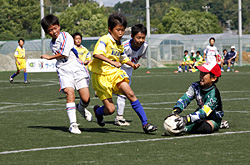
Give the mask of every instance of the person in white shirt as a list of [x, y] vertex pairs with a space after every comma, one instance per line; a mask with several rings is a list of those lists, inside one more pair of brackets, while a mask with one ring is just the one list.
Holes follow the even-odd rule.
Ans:
[[[148, 45], [145, 41], [147, 33], [147, 30], [145, 26], [141, 24], [137, 24], [133, 26], [131, 32], [131, 39], [124, 42], [123, 41], [124, 48], [124, 52], [130, 59], [134, 64], [138, 64], [139, 60], [142, 58], [146, 59], [146, 53], [148, 46]], [[123, 116], [124, 114], [124, 110], [125, 106], [126, 96], [122, 95], [118, 95], [117, 100], [117, 115], [114, 124], [120, 126], [128, 126], [130, 125], [125, 119]], [[121, 69], [125, 71], [129, 77], [129, 85], [131, 85], [131, 80], [133, 69], [131, 66], [124, 64], [123, 64], [121, 68]]]

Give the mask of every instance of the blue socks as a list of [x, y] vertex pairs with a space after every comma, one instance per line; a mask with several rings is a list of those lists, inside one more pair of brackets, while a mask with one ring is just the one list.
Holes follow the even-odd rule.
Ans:
[[15, 73], [10, 77], [13, 78], [18, 74]]
[[27, 73], [24, 73], [24, 81], [27, 81]]
[[96, 109], [96, 114], [99, 115], [105, 115], [104, 112], [104, 107], [106, 106], [103, 106]]
[[187, 70], [187, 66], [185, 66], [185, 70]]
[[145, 112], [140, 102], [138, 101], [140, 100], [135, 100], [137, 101], [131, 102], [131, 105], [132, 107], [139, 117], [141, 121], [143, 126], [148, 123], [147, 121], [147, 117]]

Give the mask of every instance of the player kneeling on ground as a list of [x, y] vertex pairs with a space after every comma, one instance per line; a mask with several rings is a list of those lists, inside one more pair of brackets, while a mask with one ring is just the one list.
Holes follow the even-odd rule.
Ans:
[[[216, 63], [206, 63], [201, 66], [196, 66], [200, 71], [200, 81], [194, 83], [189, 87], [187, 91], [177, 102], [173, 109], [172, 114], [167, 117], [167, 118], [173, 115], [177, 116], [175, 120], [177, 129], [181, 130], [185, 133], [194, 133], [209, 134], [218, 131], [220, 127], [224, 113], [222, 109], [222, 103], [220, 93], [215, 84], [218, 80], [221, 74], [220, 66]], [[189, 114], [185, 116], [181, 116], [179, 115], [190, 103], [194, 99], [196, 99], [198, 107], [195, 112]]]

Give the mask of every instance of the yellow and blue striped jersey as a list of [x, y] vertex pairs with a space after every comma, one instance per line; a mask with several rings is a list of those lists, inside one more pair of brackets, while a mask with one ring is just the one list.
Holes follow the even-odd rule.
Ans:
[[[106, 35], [105, 35], [100, 38], [95, 46], [94, 50], [93, 55], [99, 54], [103, 55], [111, 60], [124, 64], [129, 61], [129, 59], [125, 53], [124, 55], [124, 46], [122, 45], [117, 45], [116, 42], [110, 34]], [[93, 72], [94, 73], [99, 74], [106, 75], [114, 73], [121, 68], [117, 68], [109, 63], [98, 59], [97, 58], [93, 58], [93, 60], [89, 65], [89, 70]]]
[[18, 46], [15, 51], [14, 56], [19, 59], [25, 59], [25, 48], [20, 48], [22, 47]]
[[85, 61], [90, 61], [91, 59], [91, 55], [87, 48], [81, 45], [80, 46], [80, 47], [75, 46], [76, 51], [77, 50], [79, 58], [84, 62]]

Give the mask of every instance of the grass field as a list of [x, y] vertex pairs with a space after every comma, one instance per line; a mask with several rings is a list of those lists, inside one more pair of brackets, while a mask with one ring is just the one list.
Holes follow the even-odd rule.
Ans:
[[[128, 127], [121, 127], [113, 125], [115, 114], [105, 117], [106, 123], [105, 127], [99, 127], [95, 121], [87, 122], [77, 111], [77, 118], [82, 134], [80, 135], [73, 135], [68, 132], [68, 119], [65, 107], [65, 96], [58, 91], [59, 87], [58, 80], [56, 73], [32, 73], [28, 74], [28, 80], [32, 83], [28, 84], [23, 84], [23, 73], [17, 76], [14, 84], [10, 84], [8, 80], [12, 72], [0, 72], [0, 85], [0, 165], [15, 164], [33, 165], [38, 164], [110, 164], [211, 164], [249, 164], [250, 160], [250, 124], [249, 120], [250, 114], [250, 67], [236, 67], [239, 73], [223, 73], [217, 85], [221, 93], [225, 114], [224, 119], [229, 121], [230, 129], [225, 129], [221, 130], [217, 133], [209, 135], [190, 135], [174, 137], [161, 136], [163, 129], [163, 120], [171, 111], [177, 100], [184, 94], [191, 83], [199, 80], [199, 73], [173, 73], [176, 68], [162, 69], [150, 69], [148, 74], [146, 69], [141, 69], [134, 71], [132, 81], [132, 88], [142, 104], [148, 116], [149, 122], [158, 126], [158, 131], [152, 134], [144, 134], [139, 119], [127, 100], [125, 112], [125, 118], [132, 124]], [[91, 102], [88, 108], [93, 114], [93, 106], [102, 103], [94, 95], [92, 86], [90, 83]], [[194, 111], [197, 107], [194, 100], [182, 114], [186, 114]], [[78, 94], [75, 102], [79, 101]], [[114, 96], [114, 102], [117, 96]]]

